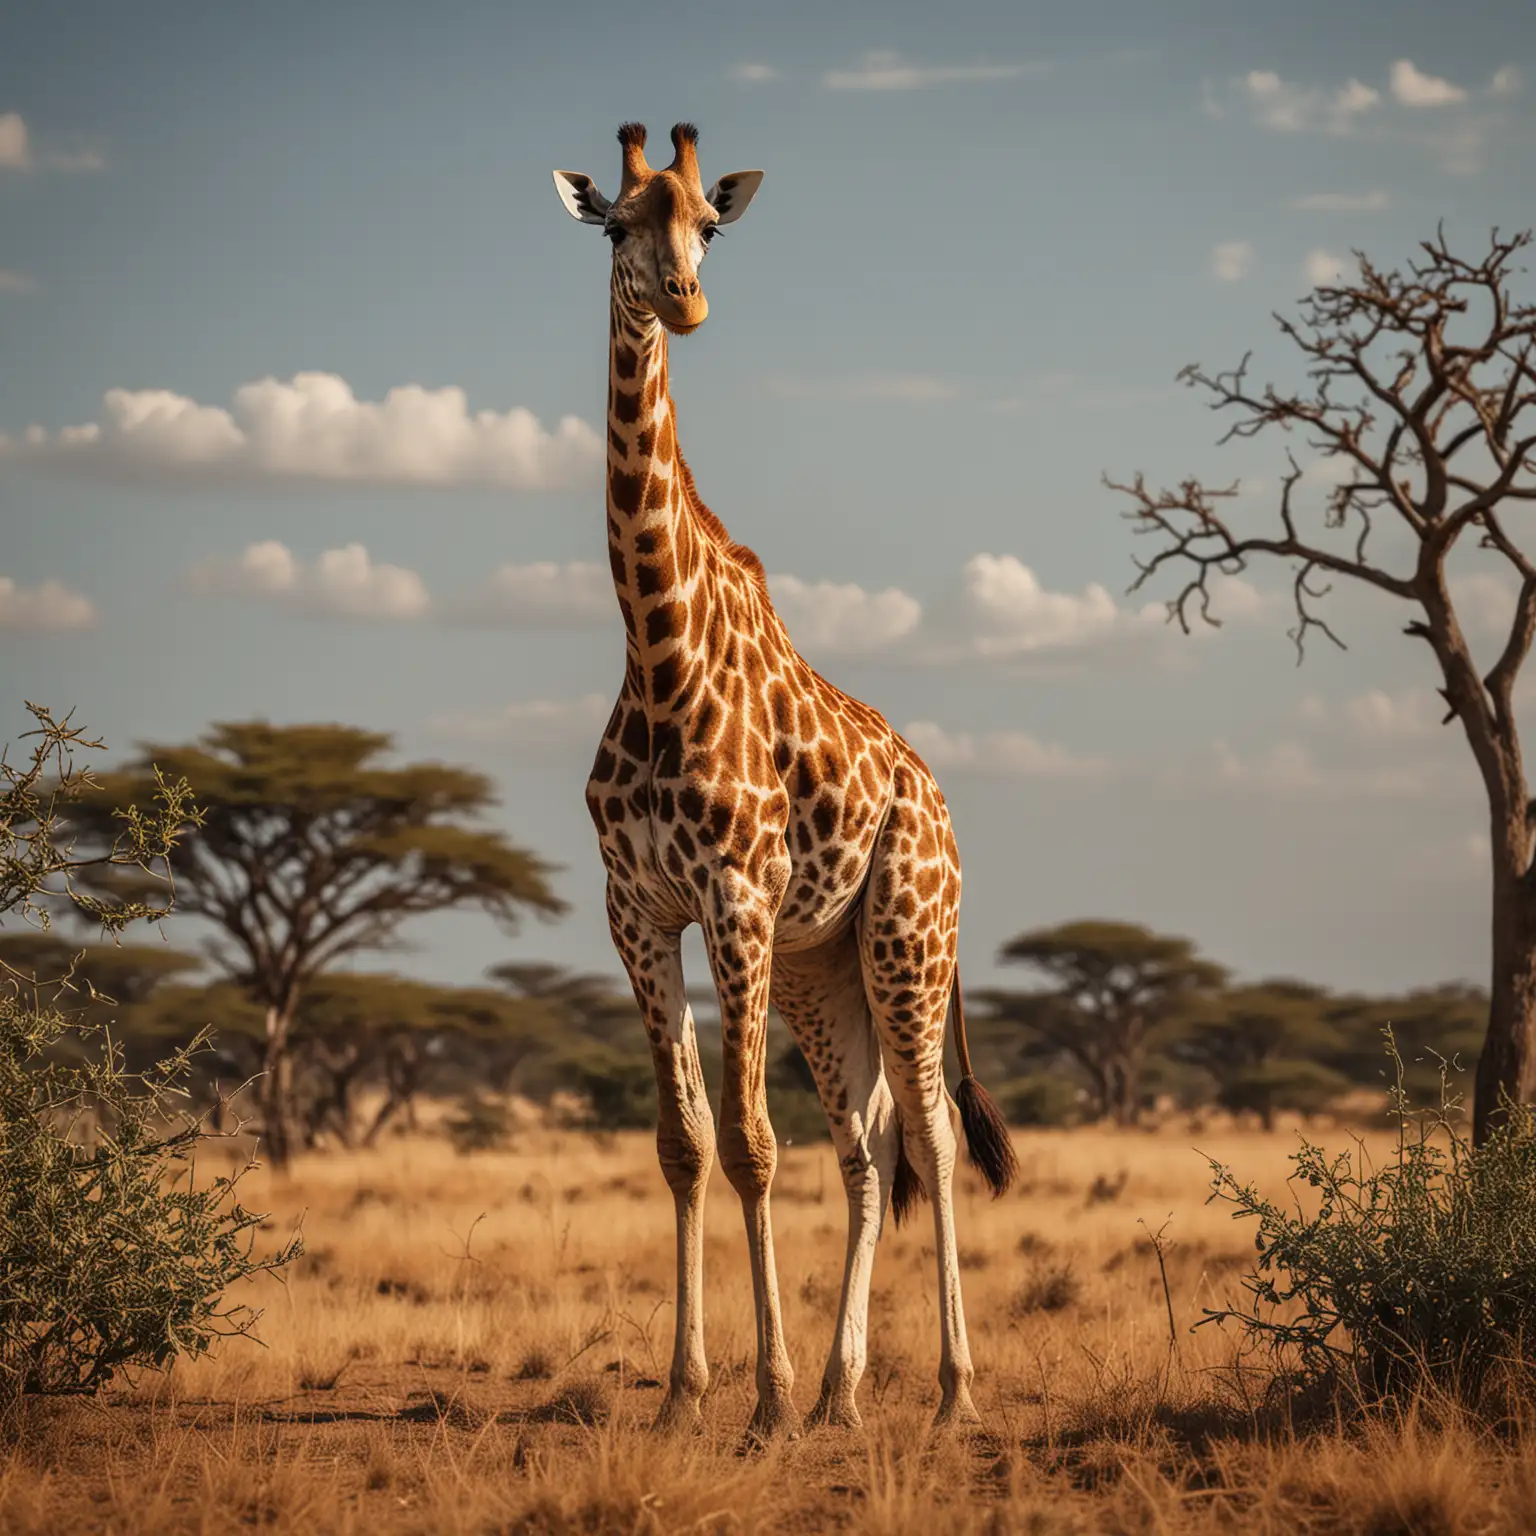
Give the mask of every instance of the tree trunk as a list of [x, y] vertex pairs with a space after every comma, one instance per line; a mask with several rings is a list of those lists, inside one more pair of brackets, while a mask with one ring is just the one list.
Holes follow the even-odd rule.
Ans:
[[266, 1043], [258, 1097], [263, 1123], [262, 1146], [273, 1168], [286, 1169], [294, 1149], [292, 1110], [292, 1059], [288, 1048], [291, 1013], [269, 1005], [266, 1014]]
[[1493, 935], [1489, 1025], [1477, 1068], [1474, 1107], [1474, 1141], [1480, 1145], [1501, 1120], [1504, 1101], [1526, 1104], [1536, 1102], [1536, 891], [1529, 880], [1500, 869], [1496, 849], [1493, 897]]
[[1138, 1090], [1139, 1072], [1133, 1058], [1122, 1056], [1109, 1061], [1106, 1077], [1107, 1107], [1113, 1123], [1119, 1127], [1132, 1127], [1139, 1117]]

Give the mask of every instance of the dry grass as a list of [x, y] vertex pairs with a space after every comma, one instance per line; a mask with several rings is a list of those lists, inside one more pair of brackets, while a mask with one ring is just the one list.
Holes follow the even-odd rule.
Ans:
[[[7, 1532], [222, 1533], [244, 1528], [321, 1533], [659, 1532], [1209, 1532], [1486, 1533], [1536, 1530], [1536, 1456], [1428, 1404], [1398, 1423], [1334, 1423], [1309, 1429], [1243, 1407], [1217, 1374], [1232, 1344], [1209, 1329], [1180, 1339], [1181, 1363], [1170, 1360], [1165, 1301], [1147, 1234], [1172, 1214], [1168, 1278], [1181, 1327], [1237, 1289], [1252, 1238], [1204, 1202], [1207, 1175], [1191, 1141], [1274, 1187], [1283, 1176], [1291, 1135], [1207, 1131], [1019, 1133], [1024, 1188], [993, 1204], [968, 1171], [960, 1182], [958, 1221], [983, 1435], [930, 1438], [938, 1342], [928, 1210], [882, 1240], [874, 1286], [863, 1433], [823, 1430], [755, 1456], [739, 1453], [753, 1398], [750, 1289], [737, 1202], [717, 1174], [706, 1237], [708, 1340], [714, 1376], [702, 1436], [668, 1443], [646, 1433], [670, 1358], [672, 1213], [648, 1137], [523, 1132], [515, 1150], [463, 1158], [432, 1138], [302, 1161], [289, 1180], [252, 1183], [252, 1202], [283, 1228], [302, 1213], [310, 1251], [286, 1284], [260, 1282], [265, 1350], [245, 1344], [97, 1403], [34, 1408], [0, 1452], [0, 1529]], [[846, 1209], [829, 1149], [801, 1146], [782, 1153], [775, 1205], [781, 1283], [802, 1408], [814, 1401], [837, 1302]]]

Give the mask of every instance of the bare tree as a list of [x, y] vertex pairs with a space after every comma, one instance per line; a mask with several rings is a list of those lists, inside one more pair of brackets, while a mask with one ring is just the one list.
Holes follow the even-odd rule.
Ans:
[[[1381, 271], [1357, 251], [1359, 280], [1320, 286], [1302, 304], [1299, 320], [1275, 317], [1283, 334], [1301, 353], [1310, 383], [1296, 393], [1250, 383], [1247, 356], [1234, 371], [1210, 374], [1194, 363], [1179, 378], [1210, 395], [1210, 408], [1235, 417], [1221, 441], [1253, 438], [1273, 427], [1296, 435], [1343, 474], [1328, 490], [1322, 517], [1309, 519], [1296, 494], [1305, 469], [1291, 452], [1279, 495], [1278, 528], [1258, 535], [1237, 529], [1223, 504], [1238, 488], [1210, 489], [1196, 479], [1154, 493], [1139, 473], [1131, 484], [1105, 483], [1132, 499], [1126, 515], [1159, 548], [1138, 564], [1137, 588], [1165, 569], [1178, 571], [1183, 583], [1168, 609], [1187, 632], [1192, 614], [1213, 624], [1211, 575], [1242, 572], [1254, 556], [1274, 556], [1291, 564], [1299, 660], [1313, 629], [1342, 644], [1317, 606], [1335, 576], [1351, 579], [1400, 601], [1409, 609], [1405, 633], [1428, 644], [1439, 669], [1447, 723], [1459, 720], [1486, 787], [1491, 829], [1493, 928], [1490, 1015], [1476, 1080], [1474, 1135], [1485, 1138], [1505, 1096], [1525, 1103], [1536, 1097], [1536, 878], [1531, 867], [1536, 826], [1515, 717], [1514, 685], [1536, 634], [1536, 560], [1521, 546], [1513, 519], [1536, 496], [1536, 307], [1511, 294], [1516, 258], [1531, 242], [1530, 232], [1506, 238], [1494, 230], [1487, 255], [1473, 263], [1450, 252], [1442, 229], [1402, 271]], [[1473, 656], [1451, 578], [1451, 557], [1497, 562], [1510, 589], [1511, 616], [1486, 671]]]

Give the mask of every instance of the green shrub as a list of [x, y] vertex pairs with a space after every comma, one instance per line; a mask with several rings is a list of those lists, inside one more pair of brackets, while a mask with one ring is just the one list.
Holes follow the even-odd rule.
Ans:
[[590, 1126], [606, 1130], [655, 1128], [657, 1113], [655, 1071], [649, 1059], [629, 1056], [620, 1052], [595, 1047], [573, 1062], [571, 1077], [577, 1089], [588, 1101]]
[[996, 1098], [1010, 1124], [1021, 1126], [1063, 1127], [1079, 1123], [1083, 1117], [1083, 1096], [1073, 1079], [1065, 1075], [1041, 1072], [1025, 1074], [1000, 1083], [996, 1093]]
[[1233, 1322], [1255, 1343], [1312, 1380], [1348, 1371], [1377, 1393], [1411, 1392], [1430, 1380], [1462, 1393], [1475, 1393], [1492, 1370], [1517, 1364], [1536, 1331], [1536, 1113], [1526, 1106], [1508, 1105], [1505, 1120], [1481, 1147], [1471, 1146], [1443, 1067], [1439, 1106], [1414, 1112], [1403, 1089], [1403, 1065], [1390, 1028], [1384, 1032], [1396, 1079], [1391, 1108], [1398, 1128], [1394, 1155], [1378, 1169], [1362, 1146], [1333, 1155], [1303, 1139], [1289, 1181], [1315, 1190], [1316, 1214], [1305, 1215], [1301, 1200], [1284, 1207], [1262, 1197], [1213, 1159], [1213, 1199], [1231, 1205], [1235, 1219], [1256, 1220], [1257, 1270], [1243, 1282], [1252, 1300], [1248, 1311], [1206, 1309], [1205, 1321]]
[[505, 1146], [511, 1135], [512, 1121], [508, 1106], [502, 1101], [474, 1093], [463, 1100], [457, 1113], [446, 1121], [445, 1129], [456, 1151], [461, 1155], [494, 1150]]
[[[238, 1280], [287, 1263], [301, 1251], [297, 1239], [267, 1259], [253, 1257], [254, 1230], [261, 1219], [234, 1200], [238, 1175], [198, 1183], [194, 1154], [206, 1135], [201, 1118], [179, 1110], [193, 1058], [206, 1047], [206, 1033], [143, 1073], [130, 1073], [107, 1024], [58, 1005], [79, 994], [68, 971], [46, 986], [0, 962], [0, 1394], [95, 1392], [123, 1369], [167, 1367], [178, 1355], [199, 1356], [220, 1336], [249, 1334], [259, 1314], [244, 1305], [225, 1305], [224, 1292]], [[63, 906], [116, 934], [135, 920], [157, 920], [171, 909], [166, 863], [179, 829], [197, 818], [187, 786], [159, 781], [154, 812], [122, 812], [123, 833], [105, 860], [82, 860], [61, 839], [61, 817], [90, 779], [73, 766], [73, 750], [100, 746], [35, 707], [40, 742], [23, 768], [0, 760], [0, 922], [19, 917], [47, 929], [50, 906]], [[116, 875], [116, 897], [91, 896], [78, 885]], [[146, 899], [163, 880], [166, 900]], [[84, 983], [85, 1001], [105, 1002]]]

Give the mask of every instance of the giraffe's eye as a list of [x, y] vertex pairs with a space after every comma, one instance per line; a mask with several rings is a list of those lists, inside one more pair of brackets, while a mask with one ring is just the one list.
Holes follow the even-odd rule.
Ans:
[[718, 228], [714, 225], [707, 225], [701, 231], [701, 239], [707, 245], [711, 243], [719, 233]]
[[622, 227], [610, 224], [606, 226], [604, 232], [606, 237], [610, 239], [615, 247], [621, 244], [626, 237], [626, 232]]

